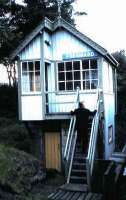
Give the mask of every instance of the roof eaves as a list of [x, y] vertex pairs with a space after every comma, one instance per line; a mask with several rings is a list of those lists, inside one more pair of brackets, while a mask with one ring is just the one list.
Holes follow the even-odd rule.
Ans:
[[85, 35], [80, 32], [73, 26], [67, 22], [63, 19], [61, 18], [57, 18], [59, 19], [54, 22], [54, 26], [53, 29], [55, 30], [60, 26], [64, 27], [66, 29], [70, 32], [75, 36], [77, 37], [84, 42], [93, 48], [98, 52], [103, 55], [105, 55], [107, 52], [107, 50], [102, 47], [92, 40]]
[[105, 56], [107, 60], [108, 59], [116, 68], [117, 66], [118, 68], [119, 64], [116, 60], [111, 54], [107, 53]]
[[59, 27], [61, 26], [66, 29], [70, 32], [75, 36], [77, 37], [88, 45], [90, 46], [98, 52], [108, 60], [115, 66], [117, 67], [118, 65], [118, 63], [112, 55], [108, 53], [108, 51], [98, 44], [89, 38], [85, 35], [80, 32], [73, 26], [67, 22], [63, 19], [62, 18], [58, 18], [55, 22], [54, 20], [53, 30], [55, 30]]
[[24, 41], [11, 53], [9, 59], [10, 57], [10, 60], [16, 59], [15, 58], [19, 53], [21, 51], [27, 46], [29, 42], [33, 40], [33, 39], [37, 34], [41, 32], [41, 30], [45, 27], [52, 31], [53, 27], [53, 23], [47, 18], [45, 18], [31, 33], [27, 36], [26, 37]]

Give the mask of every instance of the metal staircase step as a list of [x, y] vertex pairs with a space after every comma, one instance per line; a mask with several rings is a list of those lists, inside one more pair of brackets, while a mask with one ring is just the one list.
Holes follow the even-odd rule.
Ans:
[[75, 154], [74, 159], [75, 161], [75, 159], [85, 161], [86, 163], [86, 159], [83, 155], [79, 155], [79, 156]]
[[72, 174], [75, 173], [80, 174], [84, 174], [88, 171], [87, 170], [79, 169], [72, 169]]
[[71, 179], [80, 180], [85, 180], [87, 178], [85, 177], [81, 177], [75, 176], [71, 176]]
[[75, 162], [74, 160], [73, 165], [73, 166], [77, 165], [78, 166], [83, 166], [81, 167], [86, 166], [86, 163], [82, 162], [84, 163]]
[[76, 148], [75, 151], [75, 153], [81, 153], [82, 154], [83, 153], [83, 149], [81, 148]]
[[70, 179], [70, 183], [87, 183], [87, 177], [83, 176], [79, 177], [80, 176], [71, 176]]

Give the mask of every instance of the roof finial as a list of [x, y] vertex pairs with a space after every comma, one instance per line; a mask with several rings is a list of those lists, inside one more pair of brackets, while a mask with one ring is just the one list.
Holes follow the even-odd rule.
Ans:
[[61, 17], [61, 10], [62, 0], [57, 0], [58, 6], [58, 17]]

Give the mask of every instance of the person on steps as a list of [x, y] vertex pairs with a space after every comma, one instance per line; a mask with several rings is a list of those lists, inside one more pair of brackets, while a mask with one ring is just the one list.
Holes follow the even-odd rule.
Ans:
[[84, 152], [85, 153], [87, 152], [88, 144], [88, 129], [89, 117], [91, 116], [93, 117], [95, 115], [96, 111], [95, 109], [93, 112], [85, 108], [84, 104], [81, 102], [79, 102], [79, 108], [78, 108], [73, 111], [71, 111], [71, 115], [75, 115], [76, 117], [76, 125], [75, 125], [77, 132], [77, 139], [80, 144], [81, 144]]

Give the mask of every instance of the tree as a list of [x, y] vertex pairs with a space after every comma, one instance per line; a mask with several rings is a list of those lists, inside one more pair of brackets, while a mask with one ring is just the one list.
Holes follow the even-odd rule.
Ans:
[[[11, 1], [8, 0], [4, 1], [5, 0], [0, 0], [0, 7], [1, 5], [0, 12], [0, 61], [4, 63], [7, 59], [11, 51], [16, 48], [16, 47], [24, 38], [30, 32], [38, 25], [46, 15], [49, 19], [54, 20], [58, 14], [57, 10], [57, 0], [44, 0], [46, 1], [40, 0], [24, 0], [25, 5], [19, 5], [14, 2], [13, 0], [11, 4], [7, 3]], [[73, 21], [72, 13], [73, 9], [72, 4], [75, 0], [63, 0], [61, 11], [61, 16], [65, 19], [70, 23], [74, 24], [74, 19]]]
[[118, 102], [117, 109], [117, 142], [118, 148], [121, 148], [126, 142], [126, 61], [125, 50], [120, 50], [122, 51], [113, 53], [113, 55], [118, 62], [119, 64], [119, 66], [117, 70], [117, 102]]
[[[58, 15], [58, 7], [57, 0], [24, 0], [25, 5], [22, 5], [16, 4], [14, 0], [0, 0], [0, 63], [4, 64], [7, 70], [10, 86], [11, 84], [13, 85], [16, 81], [16, 77], [17, 76], [13, 77], [13, 73], [15, 76], [15, 65], [12, 63], [10, 63], [9, 56], [10, 52], [14, 50], [19, 44], [41, 21], [45, 16], [52, 20], [54, 20]], [[61, 13], [62, 18], [63, 18], [68, 22], [74, 25], [73, 12], [73, 8], [72, 3], [76, 0], [62, 0]], [[81, 13], [77, 12], [78, 16], [79, 14], [81, 15], [86, 13]]]

